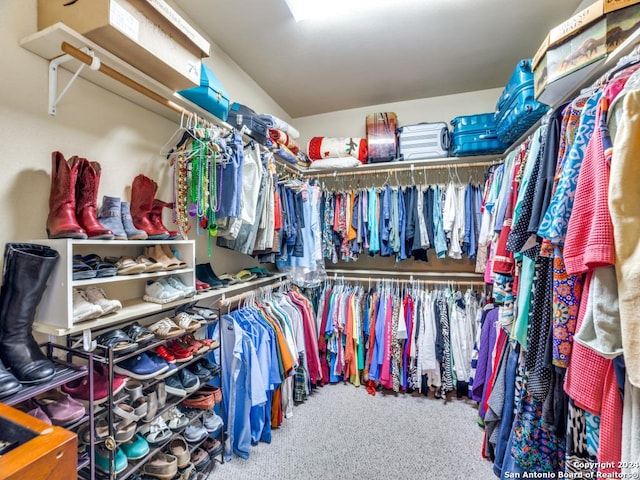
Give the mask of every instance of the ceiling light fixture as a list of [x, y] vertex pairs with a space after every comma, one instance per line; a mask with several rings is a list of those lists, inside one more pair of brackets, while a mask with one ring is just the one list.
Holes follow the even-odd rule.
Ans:
[[389, 7], [398, 8], [398, 1], [382, 0], [285, 0], [288, 7], [296, 21], [313, 20], [330, 17], [340, 16], [357, 11], [369, 11], [383, 7]]

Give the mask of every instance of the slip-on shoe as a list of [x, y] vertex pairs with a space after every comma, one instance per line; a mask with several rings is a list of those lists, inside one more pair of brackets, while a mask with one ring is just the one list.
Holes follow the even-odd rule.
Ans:
[[157, 452], [143, 467], [143, 473], [146, 475], [161, 479], [162, 480], [170, 480], [174, 478], [178, 471], [177, 458], [171, 454], [167, 454], [162, 452]]
[[187, 369], [185, 368], [178, 372], [178, 375], [183, 386], [186, 392], [190, 393], [194, 392], [200, 388], [200, 382], [197, 376]]
[[125, 454], [128, 460], [138, 460], [142, 458], [149, 453], [150, 449], [149, 443], [139, 434], [136, 434], [134, 438], [128, 442], [122, 444], [120, 447]]
[[206, 428], [209, 433], [213, 433], [220, 429], [223, 425], [223, 419], [212, 410], [208, 410], [210, 411], [205, 412], [202, 418], [202, 422], [204, 427]]
[[198, 471], [204, 470], [211, 460], [208, 453], [204, 449], [200, 447], [196, 449], [191, 453], [191, 461], [195, 466]]
[[223, 452], [223, 445], [218, 439], [214, 438], [208, 438], [202, 443], [202, 448], [206, 450], [211, 457], [218, 455]]
[[187, 427], [184, 432], [184, 439], [191, 443], [196, 443], [200, 441], [205, 439], [209, 434], [204, 426], [198, 421], [197, 421]]
[[66, 393], [55, 390], [50, 390], [33, 398], [33, 400], [44, 412], [51, 420], [52, 424], [58, 426], [66, 426], [80, 419], [86, 414], [86, 410], [83, 404], [73, 399]]
[[190, 456], [189, 447], [186, 441], [182, 436], [178, 436], [171, 441], [169, 445], [169, 452], [177, 458], [177, 462], [178, 468], [183, 468], [187, 466], [190, 462]]
[[143, 352], [136, 356], [127, 359], [114, 365], [114, 372], [121, 374], [126, 375], [139, 380], [145, 380], [153, 378], [163, 373], [168, 370], [168, 366], [160, 367], [148, 357], [150, 356]]
[[187, 394], [186, 390], [179, 377], [179, 375], [174, 375], [165, 379], [165, 389], [167, 393], [176, 396], [181, 397], [185, 397]]
[[[100, 470], [106, 473], [111, 473], [110, 462], [110, 451], [102, 446], [97, 446], [95, 449], [95, 466]], [[127, 458], [123, 451], [119, 448], [117, 448], [114, 454], [114, 465], [115, 471], [112, 473], [116, 474], [120, 473], [126, 469], [128, 464]]]
[[[84, 402], [89, 402], [90, 391], [88, 375], [61, 386], [61, 390], [77, 400]], [[94, 369], [93, 384], [93, 390], [94, 404], [100, 404], [104, 402], [108, 399], [108, 378], [102, 374], [98, 368]], [[125, 387], [127, 378], [119, 375], [114, 375], [113, 382], [113, 395], [117, 394]]]

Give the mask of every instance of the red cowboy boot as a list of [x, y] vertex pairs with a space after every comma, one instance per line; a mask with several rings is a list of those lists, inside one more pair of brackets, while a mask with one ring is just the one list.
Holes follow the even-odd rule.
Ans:
[[155, 225], [150, 219], [150, 217], [153, 206], [155, 194], [157, 190], [157, 184], [151, 179], [141, 174], [134, 178], [132, 185], [130, 208], [131, 214], [135, 227], [146, 232], [149, 239], [166, 239], [170, 236], [166, 229], [162, 226]]
[[176, 239], [180, 237], [179, 233], [176, 231], [171, 231], [166, 228], [162, 221], [162, 212], [163, 208], [173, 209], [174, 205], [175, 204], [162, 201], [158, 199], [154, 199], [149, 217], [150, 222], [159, 230], [163, 230], [167, 232], [169, 236], [168, 239]]
[[48, 238], [65, 238], [86, 239], [87, 235], [78, 223], [76, 216], [76, 183], [79, 167], [78, 157], [71, 157], [68, 162], [61, 152], [52, 152], [52, 167], [49, 203], [49, 212], [46, 227]]
[[85, 230], [89, 238], [96, 239], [112, 240], [114, 236], [113, 232], [100, 224], [97, 218], [97, 202], [98, 190], [101, 173], [101, 165], [97, 162], [91, 162], [84, 158], [79, 158], [78, 178], [76, 184], [76, 217], [79, 223]]

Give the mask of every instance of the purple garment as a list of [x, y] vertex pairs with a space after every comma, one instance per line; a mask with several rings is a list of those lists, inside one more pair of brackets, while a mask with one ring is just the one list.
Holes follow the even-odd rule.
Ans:
[[[496, 341], [497, 335], [495, 325], [498, 319], [498, 308], [494, 308], [485, 313], [485, 317], [482, 323], [481, 337], [480, 342], [477, 367], [472, 390], [472, 397], [474, 401], [482, 402], [485, 387], [490, 380], [492, 372], [492, 355]], [[480, 409], [480, 415], [483, 419], [485, 412], [481, 404]]]

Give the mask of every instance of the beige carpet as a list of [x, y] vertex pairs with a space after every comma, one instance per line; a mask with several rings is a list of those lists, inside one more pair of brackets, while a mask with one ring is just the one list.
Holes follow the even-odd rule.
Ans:
[[319, 389], [304, 403], [294, 408], [294, 417], [285, 420], [282, 426], [273, 432], [272, 444], [262, 443], [252, 448], [250, 458], [246, 460], [236, 457], [224, 465], [218, 465], [210, 475], [210, 479], [321, 480], [365, 479], [370, 480], [404, 480], [413, 479], [456, 480], [471, 479], [488, 480], [495, 477], [492, 471], [492, 464], [481, 457], [483, 432], [476, 424], [477, 411], [472, 402], [454, 399], [447, 402], [429, 397], [405, 395], [368, 395], [365, 389], [343, 384], [335, 384]]

